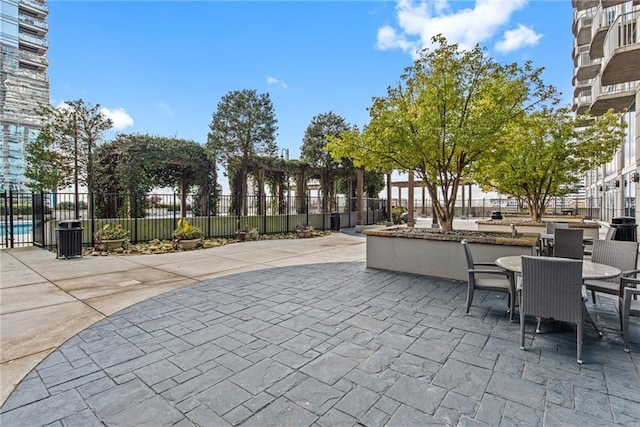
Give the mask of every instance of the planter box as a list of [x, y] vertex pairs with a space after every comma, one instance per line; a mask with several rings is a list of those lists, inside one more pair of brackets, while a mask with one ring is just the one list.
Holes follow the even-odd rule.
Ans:
[[584, 230], [584, 236], [599, 239], [599, 230], [600, 226], [597, 222], [571, 221], [567, 221], [563, 219], [567, 216], [562, 217], [558, 216], [553, 218], [545, 217], [545, 222], [539, 223], [534, 223], [521, 219], [519, 220], [514, 218], [510, 219], [506, 218], [502, 220], [480, 220], [476, 221], [477, 231], [491, 231], [510, 232], [511, 228], [511, 224], [514, 224], [519, 233], [536, 233], [541, 234], [546, 233], [546, 222], [568, 222], [570, 228], [580, 228]]
[[117, 249], [122, 247], [125, 240], [126, 239], [121, 239], [109, 240], [105, 239], [100, 241], [100, 245], [102, 250], [107, 251], [109, 251]]
[[178, 241], [178, 245], [179, 249], [183, 250], [191, 250], [196, 248], [199, 243], [201, 239], [184, 239]]
[[511, 233], [491, 233], [495, 236], [483, 237], [474, 232], [475, 235], [431, 233], [429, 228], [424, 232], [404, 227], [392, 227], [374, 230], [365, 230], [366, 239], [366, 266], [372, 268], [402, 272], [441, 278], [464, 282], [468, 280], [467, 267], [461, 240], [468, 239], [475, 261], [494, 261], [501, 256], [522, 255], [535, 255], [539, 235], [534, 233], [518, 233], [518, 238], [511, 238]]

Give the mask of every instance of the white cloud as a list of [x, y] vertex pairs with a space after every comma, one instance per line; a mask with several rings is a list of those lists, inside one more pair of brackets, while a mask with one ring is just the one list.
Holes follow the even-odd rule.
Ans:
[[526, 26], [519, 24], [517, 29], [505, 31], [503, 39], [496, 43], [495, 50], [506, 53], [516, 50], [524, 46], [535, 46], [542, 37], [542, 34], [537, 33], [532, 29]]
[[113, 130], [121, 130], [134, 125], [134, 119], [122, 108], [113, 109], [113, 110], [103, 107], [100, 112], [113, 121]]
[[396, 6], [398, 30], [386, 25], [379, 29], [376, 47], [382, 50], [397, 48], [410, 52], [415, 55], [415, 50], [431, 46], [431, 38], [435, 35], [440, 34], [444, 35], [449, 43], [458, 43], [462, 49], [472, 49], [476, 44], [484, 42], [492, 38], [501, 27], [509, 22], [512, 14], [526, 5], [527, 0], [476, 0], [473, 7], [466, 8], [453, 11], [448, 0], [399, 0]]
[[174, 116], [174, 112], [171, 106], [165, 103], [161, 102], [157, 104], [156, 108], [161, 111], [165, 113], [168, 116], [172, 117]]
[[268, 85], [279, 85], [284, 88], [286, 89], [288, 87], [286, 83], [283, 81], [278, 79], [278, 78], [270, 76], [267, 76], [266, 80]]

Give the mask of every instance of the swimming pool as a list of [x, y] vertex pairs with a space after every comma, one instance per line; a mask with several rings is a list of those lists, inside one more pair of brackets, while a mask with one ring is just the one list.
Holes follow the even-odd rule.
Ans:
[[[32, 231], [32, 224], [24, 223], [22, 224], [13, 224], [13, 233], [14, 235], [21, 234], [30, 234]], [[0, 224], [0, 236], [4, 236], [7, 230], [6, 228], [6, 224]]]

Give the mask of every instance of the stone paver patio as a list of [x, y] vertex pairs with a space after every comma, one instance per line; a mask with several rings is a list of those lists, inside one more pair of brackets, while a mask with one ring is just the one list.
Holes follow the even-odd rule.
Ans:
[[584, 339], [584, 366], [576, 363], [575, 326], [550, 322], [543, 325], [543, 333], [533, 336], [534, 320], [527, 322], [527, 351], [519, 350], [519, 324], [509, 322], [502, 294], [477, 291], [469, 316], [463, 310], [466, 288], [463, 284], [365, 268], [364, 262], [349, 262], [292, 266], [242, 273], [214, 279], [156, 296], [107, 317], [85, 330], [54, 351], [23, 380], [1, 408], [0, 423], [3, 427], [47, 425], [83, 426], [192, 425], [294, 426], [381, 425], [640, 425], [640, 328], [635, 320], [630, 354], [623, 353], [615, 303], [603, 297], [589, 309], [606, 331], [603, 339], [587, 324]]

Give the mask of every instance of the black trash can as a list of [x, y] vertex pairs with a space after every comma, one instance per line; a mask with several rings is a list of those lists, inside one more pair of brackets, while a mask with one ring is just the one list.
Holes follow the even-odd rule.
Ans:
[[491, 215], [491, 219], [498, 220], [502, 220], [503, 218], [503, 217], [500, 211], [493, 211]]
[[331, 225], [331, 231], [340, 231], [340, 213], [338, 212], [332, 212], [331, 215], [330, 219]]
[[57, 235], [57, 254], [56, 258], [64, 258], [66, 259], [71, 257], [82, 256], [82, 233], [83, 229], [79, 220], [65, 220], [59, 222], [56, 229]]
[[614, 240], [624, 241], [628, 241], [637, 242], [637, 225], [634, 217], [626, 217], [618, 217], [612, 218], [611, 227], [616, 228], [616, 234]]

